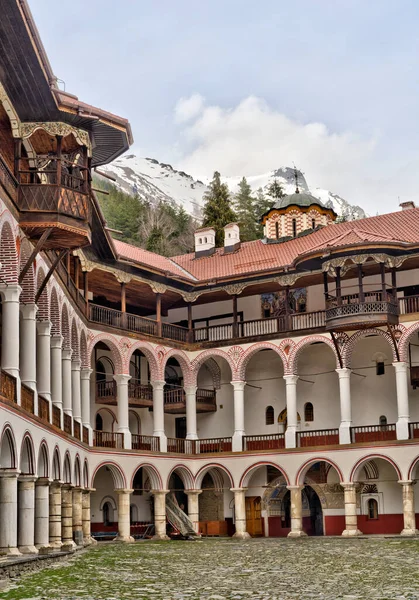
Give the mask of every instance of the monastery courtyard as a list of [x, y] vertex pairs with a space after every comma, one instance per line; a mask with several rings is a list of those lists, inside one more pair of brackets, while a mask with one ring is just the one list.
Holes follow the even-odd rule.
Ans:
[[404, 600], [419, 599], [419, 545], [417, 540], [404, 540], [393, 538], [344, 540], [335, 538], [314, 538], [299, 540], [287, 540], [263, 538], [241, 542], [225, 539], [208, 539], [192, 542], [141, 542], [130, 545], [102, 544], [77, 554], [66, 563], [58, 563], [37, 573], [15, 580], [0, 595], [3, 600], [75, 600], [80, 598], [94, 600], [111, 600], [236, 599], [260, 599], [281, 600], [296, 599], [353, 600], [357, 599]]

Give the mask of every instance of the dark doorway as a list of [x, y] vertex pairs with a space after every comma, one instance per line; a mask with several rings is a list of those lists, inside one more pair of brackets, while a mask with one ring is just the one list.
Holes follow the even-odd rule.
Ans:
[[175, 437], [179, 439], [185, 439], [186, 437], [187, 430], [186, 425], [186, 417], [175, 418]]
[[291, 528], [291, 500], [290, 491], [288, 490], [285, 494], [282, 501], [282, 528]]
[[324, 535], [323, 526], [323, 513], [321, 503], [318, 495], [311, 486], [306, 486], [305, 491], [308, 501], [310, 512], [310, 523], [311, 535], [318, 536]]

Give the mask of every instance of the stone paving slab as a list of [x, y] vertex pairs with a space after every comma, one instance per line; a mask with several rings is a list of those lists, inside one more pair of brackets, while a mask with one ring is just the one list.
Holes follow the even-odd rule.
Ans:
[[292, 540], [271, 538], [236, 541], [229, 539], [217, 539], [177, 542], [146, 542], [127, 545], [101, 544], [71, 558], [65, 563], [53, 565], [36, 574], [24, 575], [0, 595], [1, 600], [194, 600], [359, 600], [419, 600], [419, 540], [391, 539], [367, 539], [311, 538]]

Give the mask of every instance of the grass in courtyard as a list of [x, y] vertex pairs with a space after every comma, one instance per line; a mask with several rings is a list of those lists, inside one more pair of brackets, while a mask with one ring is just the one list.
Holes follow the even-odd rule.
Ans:
[[346, 540], [330, 538], [310, 538], [301, 540], [255, 539], [244, 542], [224, 539], [201, 540], [193, 542], [141, 542], [131, 545], [104, 544], [75, 555], [65, 565], [58, 563], [34, 574], [24, 575], [21, 579], [13, 581], [8, 591], [0, 593], [0, 600], [73, 600], [77, 599], [100, 600], [193, 600], [197, 599], [214, 600], [247, 600], [251, 599], [270, 600], [340, 600], [415, 600], [419, 599], [419, 540], [381, 539]]

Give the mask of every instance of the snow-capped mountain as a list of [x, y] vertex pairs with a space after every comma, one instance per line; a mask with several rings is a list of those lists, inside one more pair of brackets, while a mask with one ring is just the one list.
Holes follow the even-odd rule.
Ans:
[[[126, 155], [119, 158], [109, 165], [103, 166], [100, 169], [115, 178], [117, 187], [130, 194], [137, 194], [143, 199], [153, 202], [164, 201], [182, 205], [186, 211], [199, 220], [204, 202], [203, 197], [207, 189], [208, 179], [204, 181], [194, 179], [191, 175], [175, 169], [169, 164], [161, 163], [155, 159], [138, 157], [134, 155]], [[322, 203], [333, 208], [338, 215], [344, 216], [350, 220], [363, 218], [367, 215], [361, 207], [352, 205], [340, 196], [327, 190], [319, 188], [309, 188], [305, 178], [301, 172], [297, 170], [299, 190], [308, 192], [320, 199]], [[294, 168], [286, 167], [280, 168], [260, 175], [246, 176], [248, 182], [254, 191], [261, 187], [265, 190], [275, 178], [282, 184], [286, 194], [293, 193], [295, 189], [295, 181]], [[241, 177], [222, 178], [228, 185], [231, 191], [235, 192]]]

